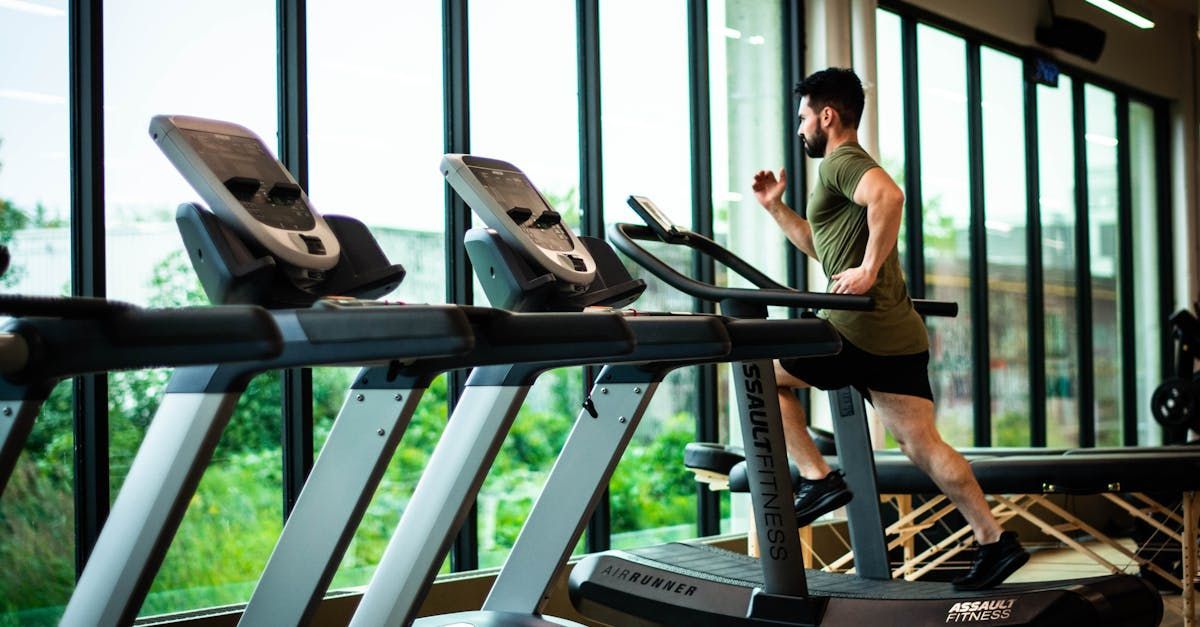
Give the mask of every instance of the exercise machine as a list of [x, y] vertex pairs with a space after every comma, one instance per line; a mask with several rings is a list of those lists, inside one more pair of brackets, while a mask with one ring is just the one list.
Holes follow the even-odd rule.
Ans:
[[[851, 390], [841, 390], [831, 394], [838, 454], [859, 508], [848, 508], [857, 575], [805, 571], [799, 550], [774, 559], [778, 544], [772, 535], [795, 538], [798, 531], [791, 517], [782, 524], [763, 525], [762, 514], [771, 503], [757, 486], [766, 476], [771, 484], [789, 484], [786, 472], [761, 474], [752, 454], [747, 466], [761, 558], [756, 559], [697, 544], [677, 543], [628, 551], [611, 551], [583, 558], [573, 570], [569, 581], [572, 601], [584, 615], [616, 625], [756, 626], [776, 625], [911, 625], [985, 621], [1002, 625], [1059, 625], [1082, 621], [1097, 625], [1157, 625], [1163, 612], [1161, 599], [1151, 587], [1136, 577], [1121, 575], [1077, 580], [1005, 585], [986, 591], [956, 591], [947, 583], [892, 580], [879, 522], [878, 493], [861, 401]], [[711, 240], [673, 224], [645, 198], [630, 197], [630, 205], [647, 221], [647, 225], [617, 224], [608, 233], [616, 247], [665, 282], [693, 296], [720, 303], [724, 313], [754, 313], [737, 305], [734, 294], [683, 275], [646, 251], [637, 241], [654, 241], [690, 247], [729, 267], [768, 294], [784, 288]], [[763, 297], [760, 305], [786, 303]], [[758, 448], [756, 439], [748, 436], [748, 446]], [[777, 411], [768, 420], [779, 421]]]
[[[1170, 336], [1175, 349], [1173, 372], [1155, 390], [1151, 399], [1151, 407], [1154, 417], [1164, 429], [1167, 443], [1183, 443], [1187, 438], [1188, 430], [1200, 434], [1200, 373], [1195, 372], [1195, 365], [1200, 356], [1200, 321], [1193, 312], [1185, 309], [1177, 312], [1169, 320]], [[1193, 307], [1200, 312], [1200, 302]]]
[[[180, 172], [214, 208], [212, 212], [190, 202], [179, 207], [177, 221], [190, 259], [211, 301], [218, 303], [253, 303], [267, 308], [282, 337], [282, 351], [273, 359], [176, 369], [63, 617], [63, 625], [115, 625], [133, 622], [240, 393], [252, 377], [267, 370], [322, 365], [364, 365], [338, 422], [351, 427], [364, 450], [395, 447], [431, 376], [426, 371], [457, 366], [449, 359], [478, 349], [476, 329], [527, 331], [531, 322], [513, 323], [503, 312], [479, 311], [448, 305], [401, 305], [370, 301], [393, 290], [404, 277], [403, 267], [389, 263], [364, 225], [350, 218], [320, 218], [302, 190], [256, 135], [237, 124], [182, 116], [156, 116], [149, 133]], [[618, 316], [595, 316], [589, 329], [571, 328], [585, 339], [580, 351], [630, 348], [629, 333]]]

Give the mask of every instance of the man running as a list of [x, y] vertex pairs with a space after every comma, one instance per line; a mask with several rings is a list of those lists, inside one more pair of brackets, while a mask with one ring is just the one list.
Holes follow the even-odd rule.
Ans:
[[904, 201], [903, 193], [888, 174], [858, 144], [857, 129], [865, 103], [861, 81], [851, 69], [831, 68], [812, 74], [795, 87], [800, 99], [798, 135], [809, 158], [822, 159], [805, 220], [782, 201], [787, 184], [786, 172], [759, 171], [754, 177], [753, 190], [757, 199], [796, 247], [822, 264], [830, 293], [871, 295], [877, 308], [868, 312], [826, 310], [821, 313], [842, 336], [843, 351], [831, 357], [777, 360], [775, 366], [788, 451], [804, 477], [794, 496], [798, 522], [802, 527], [853, 498], [840, 473], [831, 471], [806, 430], [806, 417], [793, 389], [812, 386], [825, 390], [854, 385], [872, 405], [904, 453], [940, 487], [970, 524], [980, 548], [969, 572], [953, 582], [957, 589], [982, 589], [996, 586], [1029, 560], [1015, 533], [1003, 530], [993, 515], [966, 459], [942, 439], [935, 425], [933, 396], [928, 375], [929, 347], [927, 330], [908, 297], [896, 247]]

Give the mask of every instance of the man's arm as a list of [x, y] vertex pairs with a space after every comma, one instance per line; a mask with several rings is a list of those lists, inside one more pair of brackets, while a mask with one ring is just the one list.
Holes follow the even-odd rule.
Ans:
[[756, 198], [781, 228], [789, 241], [807, 255], [815, 259], [817, 258], [813, 244], [811, 227], [808, 221], [797, 214], [781, 200], [787, 184], [786, 170], [781, 169], [778, 180], [773, 172], [766, 170], [756, 173], [752, 187]]
[[867, 219], [869, 234], [864, 258], [861, 265], [846, 270], [833, 276], [832, 293], [865, 294], [875, 282], [880, 268], [896, 244], [903, 212], [904, 194], [891, 178], [882, 168], [876, 167], [866, 172], [856, 186], [852, 200], [857, 204], [867, 206]]

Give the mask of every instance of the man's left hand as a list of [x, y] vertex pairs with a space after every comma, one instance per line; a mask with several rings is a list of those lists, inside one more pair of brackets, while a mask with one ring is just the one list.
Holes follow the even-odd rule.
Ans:
[[858, 266], [836, 274], [832, 278], [834, 282], [831, 288], [831, 293], [856, 295], [865, 294], [874, 284], [876, 280], [876, 273], [863, 266]]

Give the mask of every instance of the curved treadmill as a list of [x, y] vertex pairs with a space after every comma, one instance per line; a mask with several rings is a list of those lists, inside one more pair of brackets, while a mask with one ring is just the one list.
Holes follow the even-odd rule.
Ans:
[[[1031, 584], [1003, 585], [987, 591], [957, 592], [950, 584], [890, 580], [879, 524], [873, 455], [862, 436], [853, 444], [842, 435], [855, 431], [865, 434], [865, 424], [851, 411], [835, 411], [838, 446], [848, 477], [858, 475], [856, 503], [867, 503], [876, 516], [873, 521], [849, 512], [856, 559], [865, 576], [836, 575], [803, 569], [800, 555], [773, 555], [772, 531], [793, 536], [797, 533], [794, 520], [782, 530], [757, 527], [764, 556], [762, 560], [684, 542], [631, 551], [611, 551], [584, 558], [572, 571], [569, 587], [573, 603], [584, 615], [616, 625], [761, 626], [776, 625], [917, 625], [957, 623], [999, 625], [1065, 625], [1075, 622], [1109, 626], [1156, 626], [1162, 618], [1162, 603], [1156, 591], [1140, 579], [1124, 575]], [[610, 238], [619, 249], [668, 283], [692, 295], [721, 302], [723, 309], [755, 313], [746, 301], [763, 305], [787, 301], [771, 295], [787, 290], [711, 240], [671, 224], [648, 200], [631, 197], [630, 203], [650, 227], [619, 224], [610, 229]], [[737, 290], [702, 284], [682, 275], [648, 253], [633, 240], [661, 241], [696, 248], [737, 272], [760, 290]], [[791, 563], [792, 581], [781, 578], [767, 566], [778, 561]], [[878, 534], [878, 548], [860, 546], [860, 540]], [[765, 504], [752, 488], [753, 508], [760, 513]], [[771, 480], [785, 484], [787, 475], [778, 472]], [[751, 476], [760, 476], [751, 455]], [[840, 395], [830, 394], [837, 410]]]

